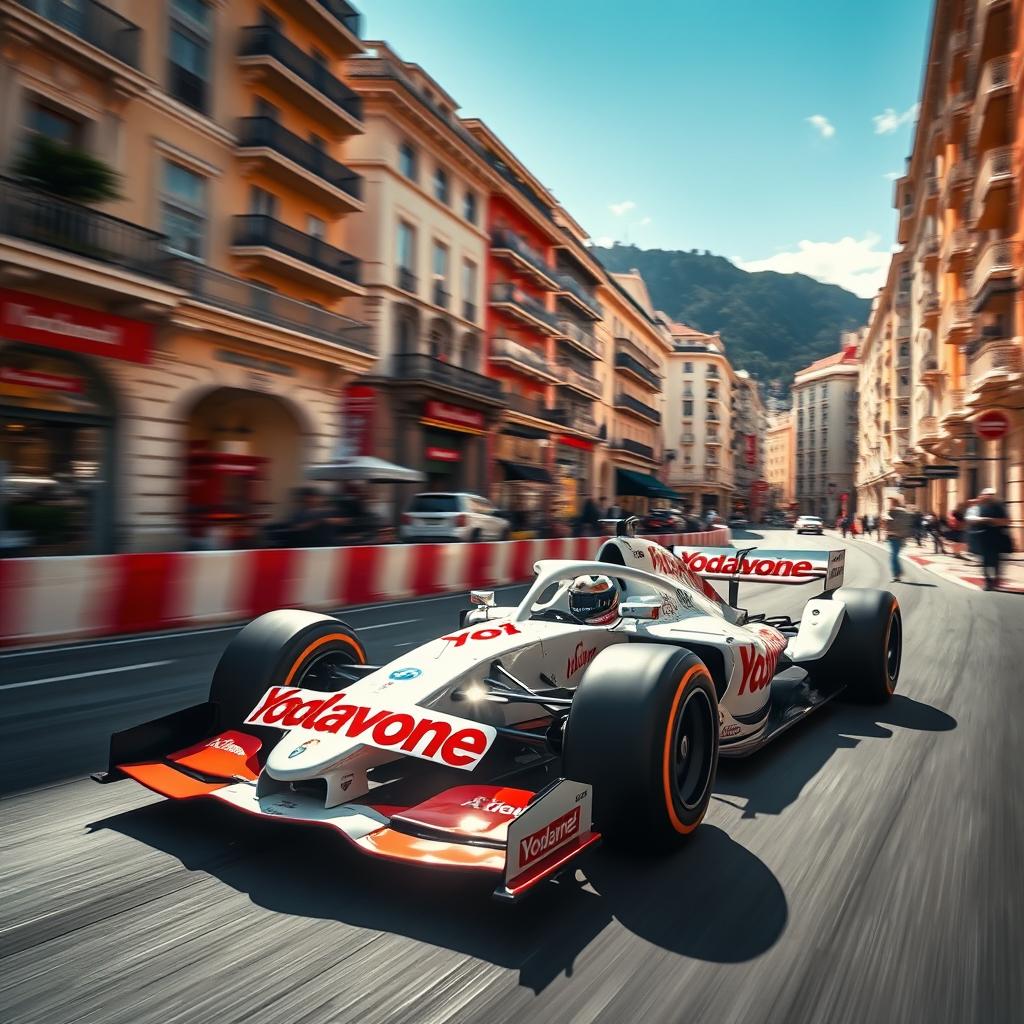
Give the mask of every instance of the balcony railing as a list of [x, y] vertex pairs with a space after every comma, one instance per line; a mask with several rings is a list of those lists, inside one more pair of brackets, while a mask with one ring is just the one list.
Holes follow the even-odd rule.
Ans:
[[356, 199], [362, 199], [362, 177], [311, 143], [288, 130], [271, 117], [246, 117], [239, 120], [238, 131], [238, 148], [267, 148], [281, 155]]
[[1008, 146], [989, 150], [980, 166], [975, 185], [974, 204], [974, 217], [978, 216], [980, 206], [991, 187], [1012, 182], [1012, 147]]
[[944, 239], [944, 258], [947, 262], [954, 257], [970, 253], [974, 247], [973, 236], [966, 228], [956, 228]]
[[477, 321], [477, 307], [475, 303], [464, 299], [462, 307], [462, 314], [464, 319], [473, 322]]
[[563, 375], [562, 380], [563, 384], [574, 387], [596, 396], [600, 396], [602, 388], [601, 382], [596, 377], [582, 372], [566, 364], [562, 364], [560, 368]]
[[976, 133], [985, 114], [986, 105], [995, 94], [1004, 91], [1008, 92], [1011, 86], [1010, 73], [1010, 57], [1007, 55], [993, 58], [986, 62], [978, 83], [976, 103], [972, 116], [971, 132]]
[[616, 368], [627, 371], [641, 379], [655, 389], [660, 391], [662, 385], [661, 378], [646, 367], [631, 355], [625, 352], [619, 351], [615, 357], [615, 364]]
[[994, 383], [1008, 375], [1020, 375], [1024, 369], [1021, 346], [1013, 341], [1001, 340], [987, 342], [978, 346], [971, 354], [969, 364], [969, 374], [972, 387], [976, 388], [990, 377]]
[[374, 352], [371, 334], [367, 326], [349, 318], [252, 283], [223, 273], [191, 260], [181, 259], [173, 262], [172, 276], [175, 282], [189, 293], [193, 299], [246, 317], [268, 322], [287, 329], [314, 336], [335, 345], [367, 353]]
[[554, 331], [558, 330], [558, 321], [556, 317], [545, 309], [542, 305], [517, 286], [507, 282], [497, 282], [492, 286], [491, 295], [491, 304], [510, 305], [521, 311], [534, 321], [538, 321]]
[[151, 277], [166, 278], [170, 275], [170, 259], [164, 248], [165, 237], [129, 222], [36, 190], [6, 179], [0, 179], [0, 234], [53, 248]]
[[614, 403], [615, 407], [626, 409], [655, 423], [661, 423], [661, 415], [658, 410], [648, 405], [625, 393], [621, 392], [615, 395]]
[[596, 337], [590, 332], [586, 331], [570, 320], [563, 318], [558, 318], [556, 322], [560, 337], [571, 341], [597, 358], [600, 354], [600, 348]]
[[555, 279], [559, 286], [560, 291], [569, 293], [585, 307], [596, 319], [600, 319], [602, 315], [599, 305], [591, 293], [571, 275], [564, 272], [556, 272]]
[[507, 338], [501, 337], [496, 337], [491, 339], [490, 350], [490, 357], [493, 362], [514, 362], [533, 371], [535, 375], [548, 379], [556, 378], [561, 379], [562, 375], [556, 367], [551, 366], [543, 355], [526, 346]]
[[535, 273], [549, 283], [553, 280], [553, 270], [548, 265], [543, 256], [535, 250], [519, 235], [515, 232], [507, 229], [496, 229], [492, 234], [491, 244], [493, 249], [499, 252], [506, 250], [515, 254], [522, 262], [527, 264]]
[[141, 32], [138, 26], [96, 0], [78, 0], [73, 4], [65, 0], [17, 0], [21, 5], [125, 64], [138, 69]]
[[682, 434], [681, 439], [681, 444], [695, 444], [695, 434], [687, 432]]
[[233, 216], [232, 246], [243, 248], [265, 247], [276, 251], [355, 284], [360, 283], [360, 261], [348, 253], [329, 244], [313, 235], [302, 232], [268, 216], [259, 214], [243, 214]]
[[976, 298], [991, 278], [998, 277], [1007, 277], [1013, 274], [1014, 267], [1012, 251], [1014, 245], [1010, 239], [998, 239], [989, 242], [979, 254], [971, 281], [971, 293]]
[[625, 438], [620, 438], [611, 440], [610, 447], [614, 450], [618, 450], [627, 451], [656, 462], [654, 451], [652, 447], [631, 439]]
[[398, 287], [403, 290], [411, 293], [416, 294], [418, 287], [418, 277], [409, 269], [401, 266], [397, 268], [396, 277], [396, 282]]
[[566, 406], [546, 410], [546, 418], [564, 427], [577, 430], [592, 435], [598, 435], [600, 429], [596, 420], [589, 411], [578, 406]]
[[443, 281], [435, 281], [432, 290], [432, 298], [433, 304], [447, 310], [450, 304], [451, 297], [450, 292], [445, 289]]
[[502, 395], [503, 403], [506, 409], [526, 415], [551, 422], [550, 416], [551, 412], [541, 400], [529, 397], [513, 392], [504, 391]]
[[919, 307], [923, 316], [928, 317], [937, 316], [940, 310], [940, 302], [938, 293], [931, 290], [927, 290], [920, 293], [919, 298]]
[[345, 0], [314, 0], [312, 1], [327, 10], [334, 18], [340, 22], [354, 35], [358, 37], [360, 33], [361, 14]]
[[402, 354], [394, 356], [394, 376], [401, 379], [424, 381], [498, 401], [502, 395], [500, 382], [473, 371], [425, 354]]
[[302, 50], [270, 24], [242, 27], [239, 55], [244, 58], [266, 57], [274, 60], [356, 120], [362, 120], [362, 99], [329, 71], [327, 66]]

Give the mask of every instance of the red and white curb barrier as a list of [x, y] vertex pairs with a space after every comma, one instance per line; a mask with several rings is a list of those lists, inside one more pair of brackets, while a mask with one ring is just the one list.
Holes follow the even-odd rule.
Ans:
[[[435, 544], [197, 552], [169, 552], [0, 560], [0, 645], [58, 642], [74, 638], [166, 630], [204, 624], [249, 620], [264, 612], [282, 607], [333, 609], [512, 584], [530, 579], [537, 559], [592, 559], [602, 538], [564, 538], [469, 544]], [[662, 535], [652, 538], [665, 545], [720, 546], [730, 542], [728, 529], [681, 535]]]

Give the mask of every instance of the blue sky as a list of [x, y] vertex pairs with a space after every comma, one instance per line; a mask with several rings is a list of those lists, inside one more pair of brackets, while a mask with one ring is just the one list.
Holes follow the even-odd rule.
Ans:
[[890, 175], [901, 171], [910, 146], [932, 0], [517, 0], [355, 0], [365, 16], [364, 35], [388, 40], [403, 58], [420, 63], [460, 103], [464, 115], [482, 117], [558, 197], [595, 240], [628, 240], [644, 247], [708, 249], [754, 269], [801, 271], [869, 296], [882, 282], [896, 231]]

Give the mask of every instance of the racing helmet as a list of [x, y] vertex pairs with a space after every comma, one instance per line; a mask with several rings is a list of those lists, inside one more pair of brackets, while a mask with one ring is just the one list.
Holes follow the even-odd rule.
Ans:
[[568, 602], [570, 611], [579, 622], [590, 625], [604, 625], [615, 621], [619, 616], [619, 595], [618, 590], [612, 579], [603, 575], [583, 575], [575, 578], [568, 588]]

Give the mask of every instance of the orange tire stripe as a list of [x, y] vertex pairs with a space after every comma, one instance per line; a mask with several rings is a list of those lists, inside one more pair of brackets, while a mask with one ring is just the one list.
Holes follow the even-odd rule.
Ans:
[[292, 686], [292, 681], [300, 667], [307, 658], [320, 647], [335, 640], [341, 640], [350, 646], [356, 654], [358, 663], [365, 664], [365, 654], [361, 646], [351, 637], [343, 633], [337, 633], [324, 636], [311, 643], [296, 659], [283, 684], [284, 687]]
[[690, 679], [696, 674], [707, 674], [704, 666], [699, 664], [692, 666], [684, 675], [679, 684], [672, 703], [666, 731], [663, 754], [663, 789], [666, 806], [670, 820], [674, 829], [681, 834], [687, 834], [696, 828], [703, 816], [691, 825], [687, 825], [680, 821], [675, 811], [670, 780], [670, 772], [673, 725], [680, 701]]

